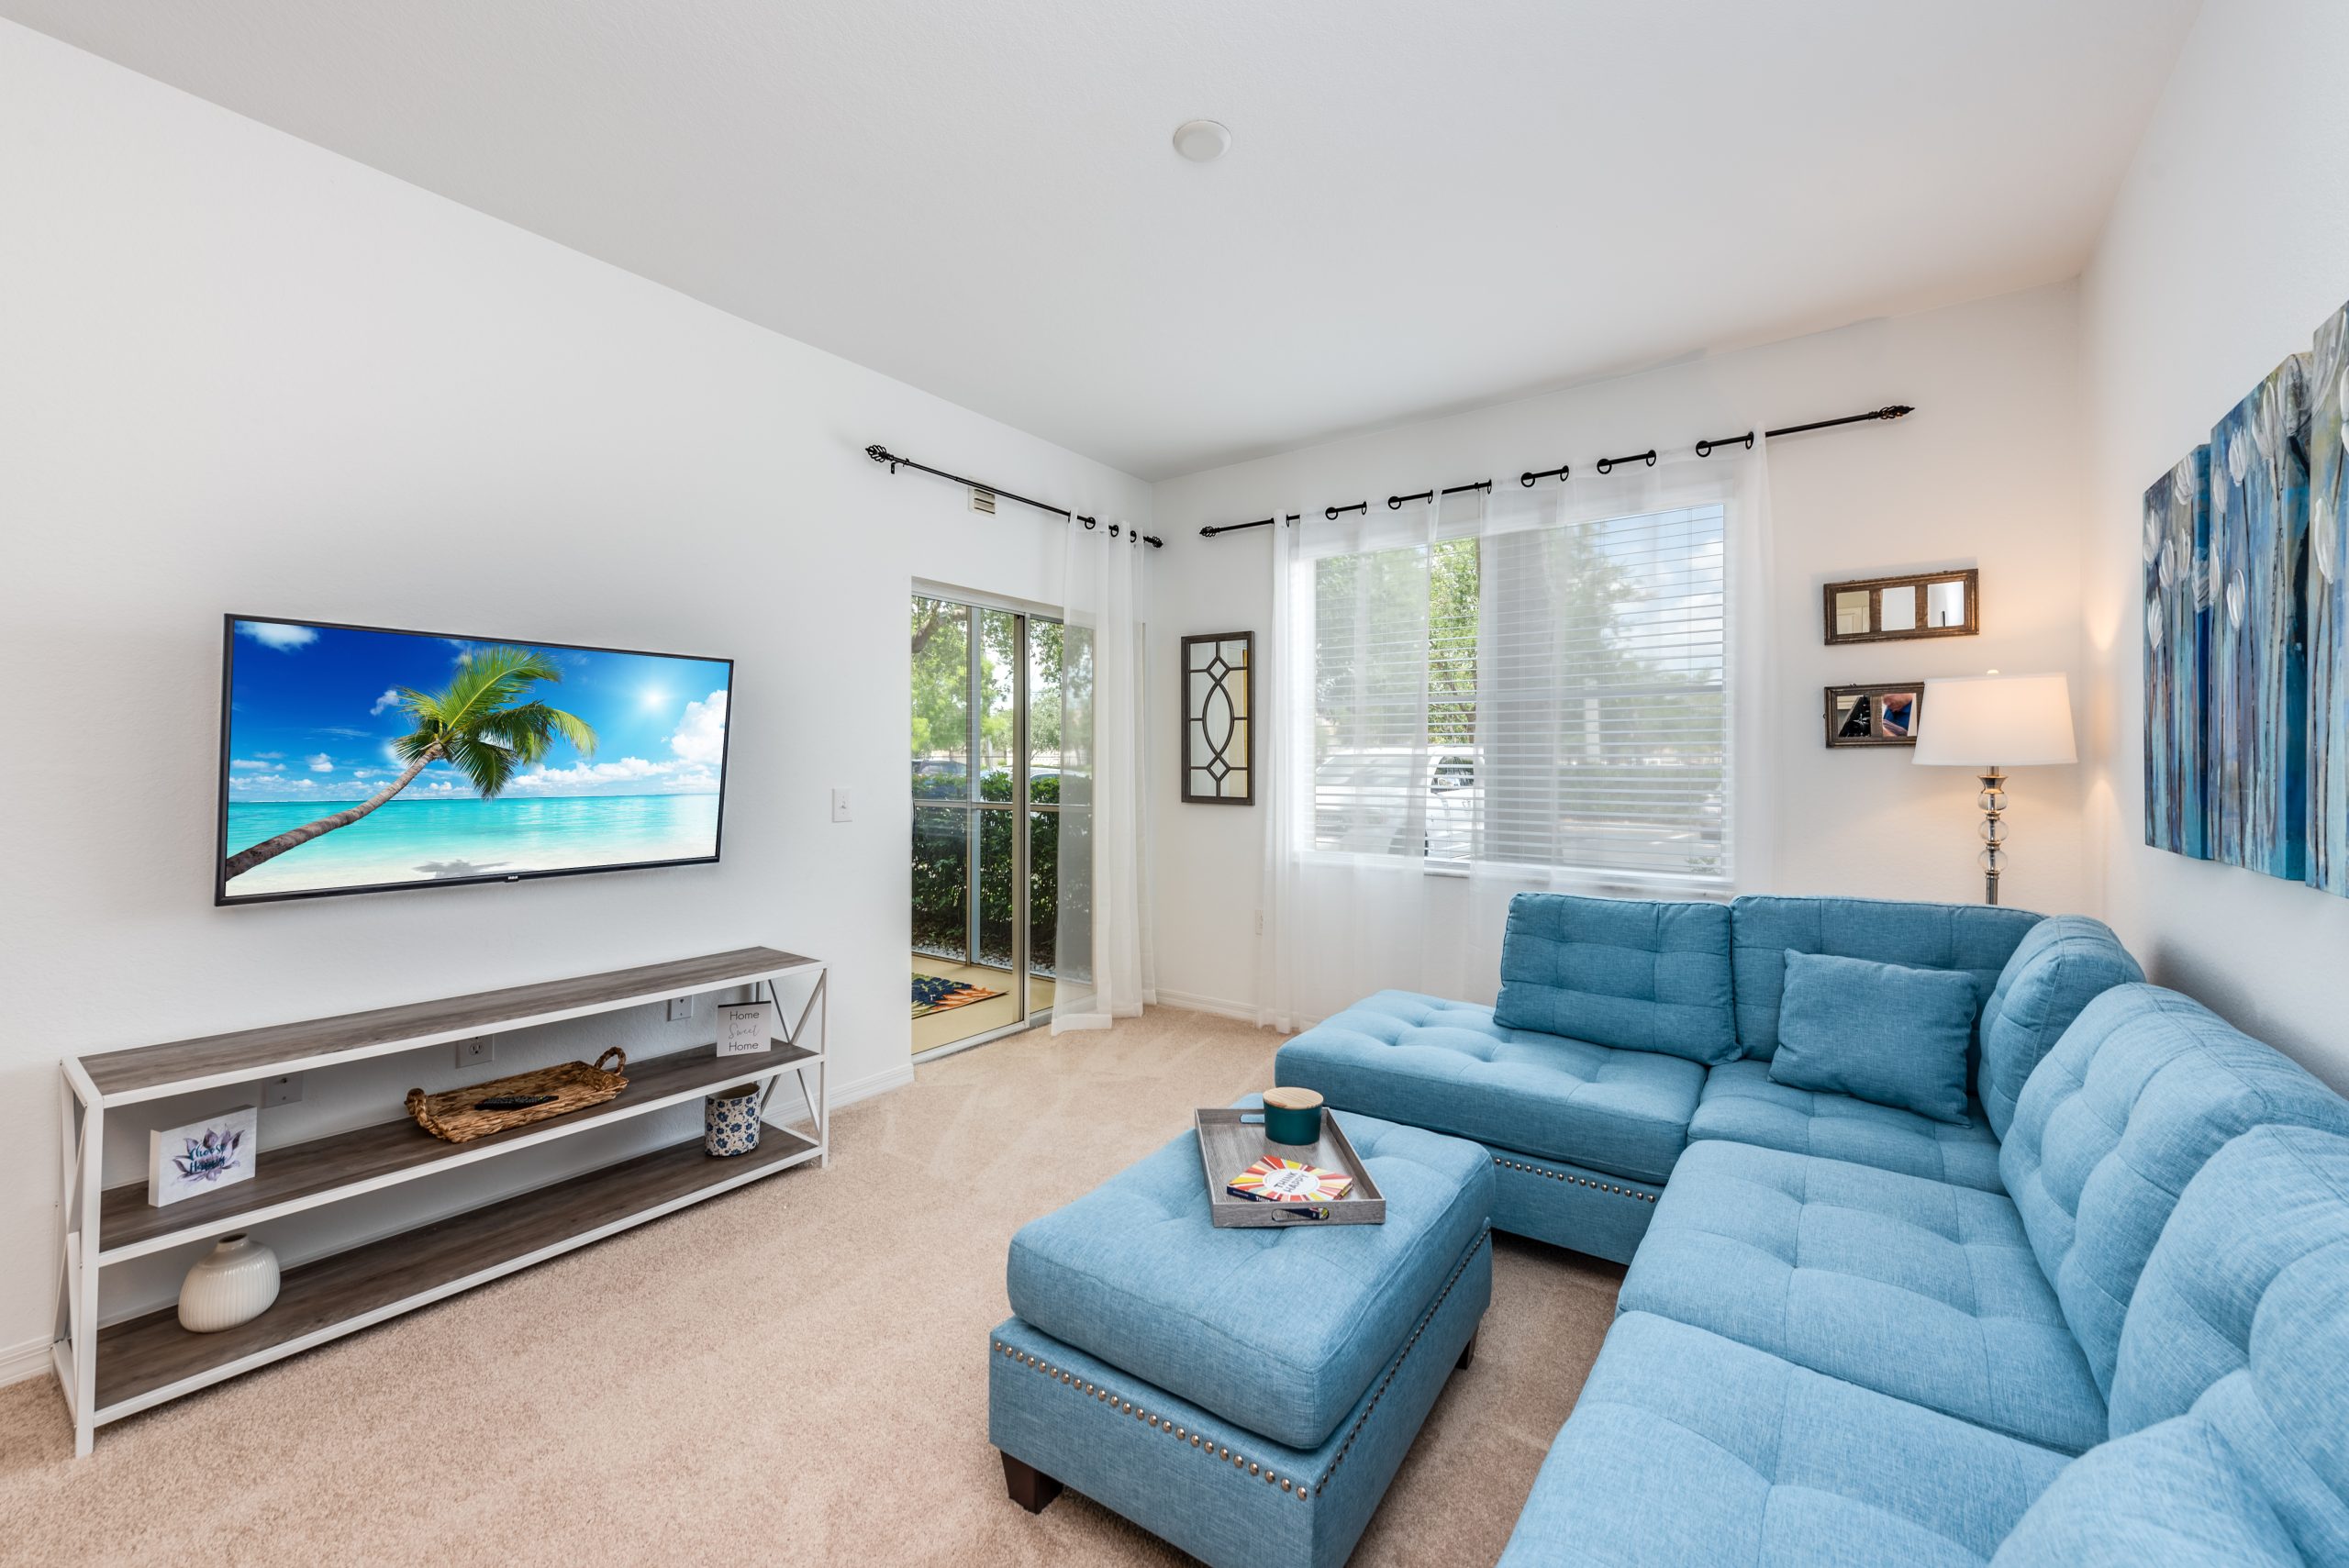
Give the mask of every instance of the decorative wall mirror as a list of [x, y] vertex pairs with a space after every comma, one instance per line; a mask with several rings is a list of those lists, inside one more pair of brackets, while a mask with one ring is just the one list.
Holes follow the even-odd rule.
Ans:
[[1903, 684], [1841, 686], [1825, 688], [1825, 743], [1830, 748], [1915, 745], [1924, 683], [1920, 680]]
[[1253, 799], [1252, 736], [1252, 631], [1185, 637], [1182, 641], [1184, 724], [1182, 798], [1186, 803], [1251, 805]]
[[1830, 644], [1970, 635], [1979, 632], [1978, 571], [1975, 568], [1829, 584], [1824, 588], [1824, 641]]

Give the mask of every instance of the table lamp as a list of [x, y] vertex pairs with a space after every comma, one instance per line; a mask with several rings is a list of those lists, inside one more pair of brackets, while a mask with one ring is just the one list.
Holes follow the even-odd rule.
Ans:
[[1978, 802], [1985, 815], [1979, 862], [1986, 874], [1986, 903], [1997, 906], [2002, 863], [2005, 766], [2074, 763], [2076, 756], [2066, 675], [2059, 673], [2005, 676], [1995, 671], [1981, 676], [1929, 679], [1917, 717], [1913, 762], [1919, 764], [1967, 766], [1977, 770], [1982, 788]]

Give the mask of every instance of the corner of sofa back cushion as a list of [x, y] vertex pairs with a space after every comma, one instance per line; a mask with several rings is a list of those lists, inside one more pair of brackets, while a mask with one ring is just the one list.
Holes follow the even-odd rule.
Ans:
[[1950, 1123], [1966, 1125], [1966, 1059], [1976, 1013], [1975, 981], [1965, 971], [1915, 968], [1852, 958], [1797, 951], [1787, 953], [1776, 1049], [1767, 1069], [1770, 1079], [1794, 1088], [1837, 1093]]
[[2143, 970], [2106, 924], [2088, 916], [2059, 915], [2042, 920], [2026, 933], [2005, 965], [1981, 1015], [1977, 1095], [1994, 1134], [2006, 1137], [2016, 1102], [2030, 1074], [2089, 1002], [2112, 986], [2143, 982]]
[[[2231, 1140], [2195, 1173], [2165, 1222], [2123, 1318], [2110, 1407], [2110, 1434], [2117, 1439], [2184, 1414], [2219, 1380], [2251, 1364], [2256, 1340], [2263, 1351], [2276, 1350], [2295, 1329], [2293, 1304], [2313, 1294], [2334, 1312], [2349, 1296], [2349, 1138], [2308, 1127], [2261, 1126]], [[2349, 1352], [2330, 1369], [2324, 1395], [2336, 1409], [2349, 1410]]]
[[2209, 1418], [2197, 1413], [2099, 1446], [2066, 1465], [2023, 1514], [1996, 1550], [1987, 1568], [2304, 1568], [2312, 1559], [2277, 1509], [2259, 1475]]
[[2188, 1185], [2223, 1145], [2255, 1128], [2289, 1125], [2349, 1136], [2349, 1103], [2279, 1051], [2241, 1032], [2191, 998], [2150, 984], [2111, 987], [2090, 1002], [2027, 1079], [1999, 1153], [1999, 1173], [2029, 1241], [2100, 1388], [2110, 1400], [2123, 1322], [2151, 1255]]
[[1766, 1060], [1776, 1051], [1786, 957], [1790, 952], [1826, 954], [1925, 969], [1964, 971], [1976, 982], [1977, 1014], [2021, 940], [2043, 917], [2028, 910], [1998, 906], [1798, 895], [1744, 895], [1731, 902], [1731, 954], [1737, 1033], [1742, 1056]]
[[1670, 1054], [1709, 1065], [1738, 1056], [1732, 1009], [1728, 906], [1704, 901], [1622, 900], [1521, 892], [1509, 904], [1494, 1020], [1502, 1027], [1548, 1033], [1613, 1048]]

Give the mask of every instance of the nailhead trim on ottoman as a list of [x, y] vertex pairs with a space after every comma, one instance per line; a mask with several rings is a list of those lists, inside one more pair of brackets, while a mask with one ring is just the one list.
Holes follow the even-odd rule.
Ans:
[[[1311, 1495], [1308, 1485], [1299, 1478], [1284, 1476], [1222, 1446], [1204, 1442], [1200, 1436], [1034, 1355], [996, 1339], [992, 1344], [998, 1352], [1060, 1383], [1145, 1422], [1215, 1459], [1226, 1460], [1304, 1501]], [[1324, 1485], [1345, 1459], [1355, 1440], [1467, 1267], [1490, 1238], [1488, 1232], [1460, 1260], [1353, 1423], [1332, 1460], [1312, 1485]]]

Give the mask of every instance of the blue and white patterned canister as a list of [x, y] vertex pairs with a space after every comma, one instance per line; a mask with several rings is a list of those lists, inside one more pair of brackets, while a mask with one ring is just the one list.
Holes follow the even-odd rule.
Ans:
[[711, 1156], [734, 1156], [752, 1151], [759, 1143], [761, 1096], [755, 1084], [705, 1098], [705, 1149]]

